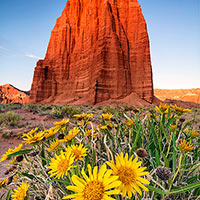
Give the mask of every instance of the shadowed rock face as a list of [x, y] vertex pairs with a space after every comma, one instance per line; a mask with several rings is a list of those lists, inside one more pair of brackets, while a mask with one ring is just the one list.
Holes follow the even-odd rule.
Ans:
[[30, 98], [33, 103], [41, 102], [46, 103], [66, 102], [75, 99], [82, 99], [82, 103], [90, 104], [94, 104], [111, 99], [121, 99], [135, 92], [139, 97], [151, 103], [153, 99], [153, 93], [152, 72], [150, 55], [149, 40], [145, 21], [139, 4], [137, 0], [70, 0], [67, 4], [61, 16], [57, 21], [55, 26], [52, 32], [46, 55], [44, 60], [39, 60], [35, 69]]

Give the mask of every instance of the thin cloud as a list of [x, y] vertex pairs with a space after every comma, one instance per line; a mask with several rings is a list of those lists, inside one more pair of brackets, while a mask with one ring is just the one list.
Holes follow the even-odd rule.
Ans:
[[0, 46], [0, 48], [1, 50], [10, 51], [10, 50], [2, 46]]
[[24, 56], [34, 59], [41, 59], [41, 58], [35, 55], [31, 54], [27, 54]]

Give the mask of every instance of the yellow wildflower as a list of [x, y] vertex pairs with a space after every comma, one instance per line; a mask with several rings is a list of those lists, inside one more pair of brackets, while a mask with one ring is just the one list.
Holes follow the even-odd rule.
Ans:
[[140, 188], [139, 188], [140, 186], [143, 190], [148, 191], [148, 188], [143, 185], [144, 184], [150, 184], [150, 182], [148, 180], [141, 177], [142, 176], [149, 174], [149, 172], [143, 171], [147, 168], [145, 167], [140, 167], [142, 163], [142, 161], [136, 162], [138, 161], [138, 157], [134, 157], [136, 158], [133, 160], [133, 156], [130, 157], [130, 159], [128, 159], [128, 154], [126, 153], [124, 158], [124, 156], [122, 152], [120, 156], [118, 153], [115, 157], [116, 161], [116, 165], [114, 162], [115, 161], [107, 162], [107, 163], [112, 169], [112, 173], [117, 176], [118, 176], [118, 179], [121, 183], [119, 187], [118, 188], [121, 192], [122, 190], [122, 195], [124, 198], [128, 194], [129, 199], [131, 199], [133, 193], [134, 195], [135, 193], [135, 189], [141, 196], [142, 194], [142, 192]]
[[108, 128], [105, 124], [104, 126], [100, 126], [100, 129], [104, 130], [108, 129]]
[[181, 139], [180, 144], [180, 146], [181, 150], [186, 151], [190, 151], [194, 148], [192, 144], [188, 144], [190, 143], [188, 142], [184, 139]]
[[59, 145], [59, 141], [60, 140], [56, 139], [57, 140], [51, 143], [49, 148], [46, 150], [50, 151], [54, 151]]
[[10, 147], [6, 153], [2, 155], [2, 159], [1, 157], [0, 162], [7, 160], [9, 155], [13, 154], [19, 151], [20, 151], [23, 146], [23, 144], [19, 144], [19, 146], [17, 147], [14, 148], [16, 149], [10, 149]]
[[97, 137], [95, 136], [99, 134], [95, 132], [95, 129], [94, 131], [91, 129], [86, 129], [85, 132], [87, 136], [88, 137], [92, 137], [93, 134], [93, 138]]
[[181, 115], [186, 112], [190, 112], [193, 111], [189, 109], [185, 109], [181, 107], [179, 107], [175, 104], [176, 105], [171, 105], [172, 109], [179, 115]]
[[38, 132], [37, 134], [31, 135], [27, 135], [24, 137], [23, 138], [24, 141], [28, 144], [33, 144], [42, 140], [44, 137], [45, 132], [43, 131]]
[[200, 135], [200, 133], [194, 130], [192, 130], [191, 133], [192, 136], [197, 137]]
[[170, 130], [173, 132], [177, 130], [177, 125], [172, 125], [174, 124], [170, 125]]
[[12, 195], [12, 199], [15, 200], [24, 200], [27, 196], [27, 191], [29, 187], [30, 186], [26, 183], [22, 182], [21, 186], [17, 187], [18, 188], [14, 190], [14, 194]]
[[9, 177], [5, 178], [2, 180], [0, 180], [0, 189], [3, 185], [4, 186], [8, 179], [8, 178]]
[[116, 124], [108, 123], [107, 126], [112, 129], [113, 128], [118, 126]]
[[169, 106], [167, 104], [161, 103], [160, 103], [159, 107], [157, 106], [156, 105], [155, 110], [159, 112], [160, 113], [166, 113], [167, 114], [169, 110]]
[[87, 114], [87, 118], [93, 118], [93, 114], [91, 113], [89, 114]]
[[109, 120], [114, 116], [110, 113], [105, 113], [107, 114], [102, 114], [102, 116], [101, 117], [105, 120]]
[[18, 175], [15, 175], [13, 178], [12, 182], [16, 182], [18, 179]]
[[[84, 113], [82, 114], [76, 114], [72, 116], [75, 117], [79, 119], [80, 120], [89, 118], [88, 117], [88, 115]], [[91, 116], [90, 114], [89, 116]], [[93, 115], [92, 114], [92, 116], [93, 116]]]
[[90, 165], [88, 165], [88, 168], [89, 176], [87, 176], [84, 170], [81, 171], [82, 175], [84, 179], [77, 177], [79, 176], [73, 175], [72, 177], [72, 181], [74, 184], [74, 186], [67, 186], [66, 188], [71, 191], [76, 192], [63, 198], [65, 199], [69, 199], [76, 200], [80, 199], [81, 200], [113, 200], [115, 199], [109, 196], [112, 195], [119, 194], [119, 190], [114, 189], [120, 185], [120, 181], [117, 181], [118, 177], [116, 176], [111, 176], [110, 170], [107, 170], [106, 164], [102, 165], [99, 171], [98, 173], [98, 169], [96, 165], [93, 170], [93, 173]]
[[36, 128], [31, 130], [30, 132], [26, 133], [23, 134], [22, 137], [25, 137], [29, 135], [32, 135], [36, 133], [38, 129], [38, 127], [36, 127]]
[[51, 169], [48, 173], [52, 174], [49, 176], [52, 177], [56, 175], [56, 176], [58, 179], [63, 178], [66, 174], [67, 176], [68, 171], [72, 168], [74, 168], [74, 166], [72, 166], [74, 161], [74, 156], [71, 155], [71, 151], [65, 152], [61, 151], [61, 153], [58, 157], [58, 155], [55, 155], [55, 158], [52, 158], [51, 161], [50, 166], [47, 167], [50, 169]]
[[69, 122], [69, 119], [63, 119], [62, 121], [58, 122], [57, 122], [52, 123], [58, 127], [56, 128], [59, 128], [63, 126]]
[[84, 120], [80, 120], [82, 121], [78, 121], [77, 124], [80, 126], [84, 126], [85, 123]]
[[130, 120], [126, 120], [125, 123], [128, 128], [131, 128], [134, 124], [134, 119], [128, 119]]
[[53, 127], [51, 128], [45, 132], [44, 136], [45, 138], [49, 138], [53, 136], [57, 133], [59, 129], [57, 127]]
[[59, 141], [62, 142], [68, 142], [72, 140], [80, 131], [79, 128], [75, 127], [72, 129], [70, 129], [69, 134], [66, 136], [61, 140]]
[[79, 160], [83, 160], [83, 159], [82, 157], [87, 155], [87, 148], [83, 147], [83, 145], [81, 144], [79, 145], [73, 145], [69, 146], [66, 148], [66, 152], [71, 151], [71, 153], [74, 157], [75, 155], [75, 159], [76, 161]]
[[65, 126], [63, 127], [62, 127], [60, 131], [63, 133], [65, 133], [67, 131], [67, 127]]

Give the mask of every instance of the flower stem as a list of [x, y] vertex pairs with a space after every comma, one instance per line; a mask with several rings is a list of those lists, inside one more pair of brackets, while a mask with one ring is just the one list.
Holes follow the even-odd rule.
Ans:
[[178, 168], [175, 174], [174, 175], [174, 176], [170, 184], [170, 186], [166, 196], [164, 197], [167, 197], [168, 196], [170, 192], [174, 181], [178, 174], [180, 170], [182, 161], [183, 153], [181, 152], [179, 160]]

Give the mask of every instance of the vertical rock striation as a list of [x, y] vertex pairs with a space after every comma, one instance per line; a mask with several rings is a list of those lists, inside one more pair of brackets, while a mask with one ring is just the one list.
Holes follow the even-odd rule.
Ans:
[[60, 18], [58, 18], [55, 26], [52, 32], [46, 55], [44, 60], [39, 60], [35, 69], [30, 98], [33, 103], [44, 102], [49, 103], [64, 102], [74, 98], [82, 99], [82, 103], [94, 104], [111, 99], [121, 99], [135, 92], [139, 97], [151, 103], [153, 99], [153, 85], [149, 41], [146, 24], [139, 4], [137, 0], [70, 0], [67, 4]]

